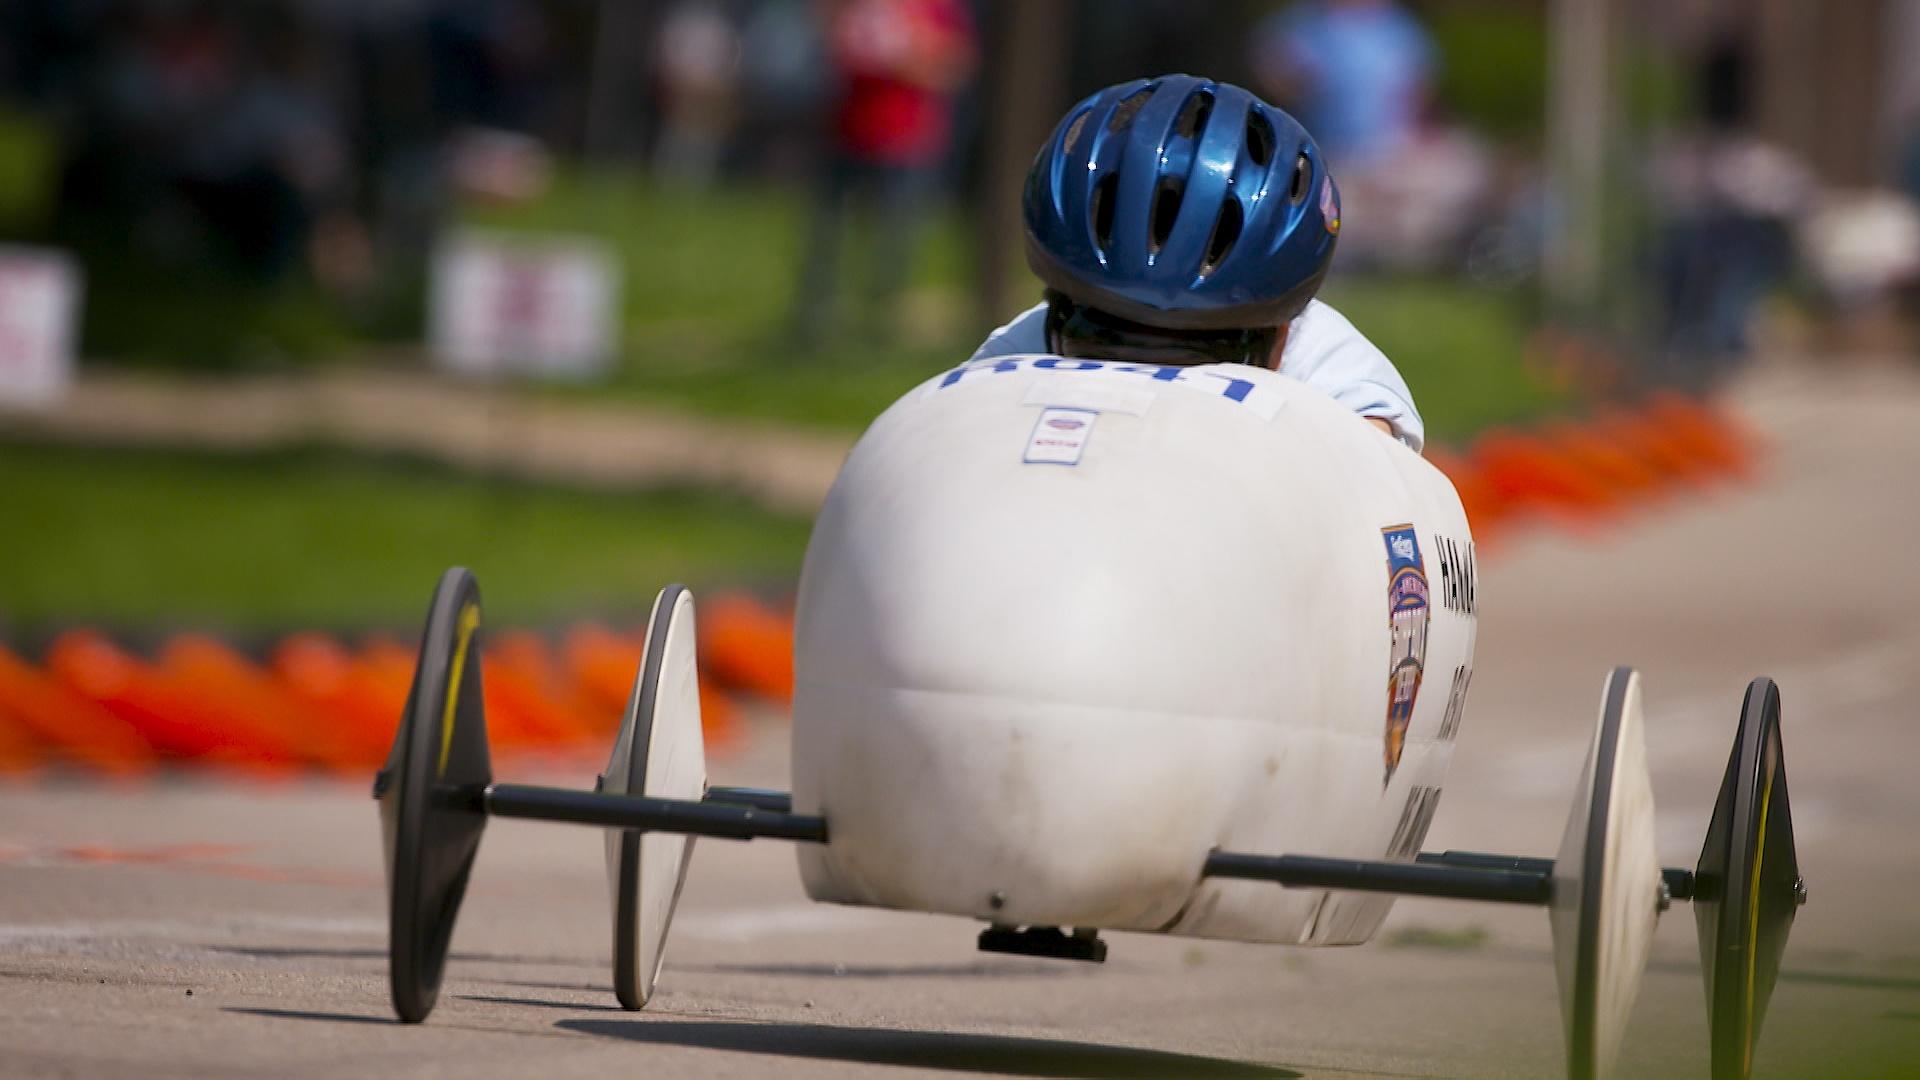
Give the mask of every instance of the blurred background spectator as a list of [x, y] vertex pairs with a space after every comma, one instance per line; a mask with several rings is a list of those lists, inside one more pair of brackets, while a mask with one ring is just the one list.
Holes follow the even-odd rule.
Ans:
[[818, 133], [817, 116], [832, 89], [832, 76], [825, 61], [825, 29], [817, 18], [816, 0], [767, 0], [750, 8], [741, 29], [743, 110], [738, 131], [738, 164], [743, 173], [785, 177], [798, 176], [809, 167]]
[[831, 0], [821, 5], [837, 92], [830, 153], [821, 172], [812, 223], [802, 249], [795, 326], [802, 345], [816, 344], [833, 321], [843, 233], [850, 208], [871, 215], [863, 332], [883, 339], [891, 336], [894, 300], [911, 269], [926, 207], [953, 143], [956, 100], [978, 62], [972, 13], [962, 0]]
[[1682, 382], [1707, 385], [1747, 351], [1750, 326], [1765, 294], [1785, 284], [1795, 269], [1795, 227], [1812, 212], [1815, 190], [1811, 173], [1793, 154], [1754, 134], [1751, 46], [1736, 36], [1721, 31], [1708, 40], [1692, 65], [1694, 118], [1665, 139], [1653, 155], [1652, 196], [1658, 230], [1655, 254], [1660, 285], [1661, 331], [1670, 368]]
[[[682, 400], [692, 379], [761, 370], [796, 339], [830, 346], [822, 358], [873, 382], [847, 413], [878, 403], [912, 373], [949, 359], [1034, 291], [1019, 262], [1016, 185], [1049, 119], [1077, 95], [1126, 77], [1183, 69], [1247, 83], [1299, 113], [1317, 135], [1343, 187], [1347, 214], [1331, 293], [1409, 369], [1453, 370], [1464, 351], [1518, 360], [1544, 324], [1601, 342], [1637, 380], [1713, 383], [1784, 326], [1848, 335], [1869, 324], [1899, 340], [1917, 276], [1920, 81], [1900, 59], [1920, 44], [1920, 2], [1869, 0], [1818, 14], [1789, 0], [1304, 0], [1193, 5], [1182, 0], [684, 0], [643, 6], [612, 0], [86, 0], [0, 0], [0, 238], [72, 251], [88, 280], [81, 350], [88, 362], [252, 368], [355, 358], [406, 363], [422, 337], [431, 253], [449, 228], [576, 234], [606, 242], [626, 270], [617, 383]], [[1545, 254], [1571, 246], [1592, 255], [1567, 304]], [[1591, 32], [1571, 55], [1555, 36], [1577, 13]], [[1586, 148], [1578, 176], [1566, 171], [1569, 140]], [[858, 333], [835, 333], [843, 305]]]
[[252, 282], [275, 282], [285, 277], [305, 254], [316, 223], [338, 209], [345, 196], [347, 153], [341, 119], [328, 97], [323, 60], [304, 41], [288, 10], [261, 5], [223, 20], [210, 8], [193, 4], [173, 13], [154, 5], [119, 8], [112, 37], [102, 43], [98, 66], [82, 74], [71, 104], [78, 112], [74, 144], [65, 166], [55, 232], [84, 246], [133, 244], [136, 250], [174, 267], [205, 263]]
[[1351, 172], [1403, 150], [1413, 139], [1430, 97], [1436, 50], [1423, 24], [1394, 0], [1303, 0], [1268, 17], [1255, 29], [1254, 64], [1260, 89], [1277, 102], [1285, 103], [1307, 126], [1329, 156]]
[[1492, 179], [1492, 162], [1483, 141], [1442, 119], [1433, 84], [1440, 58], [1425, 25], [1396, 0], [1302, 0], [1267, 17], [1255, 28], [1250, 63], [1260, 89], [1302, 119], [1325, 152], [1342, 188], [1344, 218], [1354, 226], [1342, 235], [1342, 262], [1348, 268], [1434, 269], [1443, 266], [1465, 239], [1466, 226], [1476, 220]]
[[737, 29], [717, 0], [682, 0], [669, 8], [659, 32], [654, 68], [657, 73], [662, 131], [654, 155], [654, 170], [664, 178], [675, 182], [698, 184], [710, 182], [717, 171], [725, 143], [734, 123], [740, 74], [741, 42]]

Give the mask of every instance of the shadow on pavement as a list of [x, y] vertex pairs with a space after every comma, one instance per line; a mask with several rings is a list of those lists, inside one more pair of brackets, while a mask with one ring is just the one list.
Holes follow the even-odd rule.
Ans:
[[379, 948], [309, 947], [283, 947], [215, 945], [207, 947], [208, 951], [264, 959], [301, 959], [324, 958], [357, 959], [385, 959], [388, 955], [387, 950]]
[[1154, 1050], [1045, 1039], [948, 1032], [850, 1028], [776, 1022], [632, 1020], [559, 1020], [555, 1026], [565, 1030], [657, 1044], [835, 1061], [1029, 1077], [1301, 1077], [1290, 1069]]
[[228, 1006], [221, 1008], [223, 1012], [279, 1019], [291, 1019], [365, 1024], [396, 1025], [400, 1022], [395, 1017], [268, 1008]]
[[1062, 965], [1010, 962], [977, 961], [969, 963], [868, 965], [803, 963], [783, 964], [749, 964], [669, 965], [669, 969], [708, 974], [741, 974], [765, 976], [828, 977], [866, 979], [897, 978], [1043, 977], [1050, 978], [1093, 973], [1068, 968]]
[[576, 982], [543, 981], [500, 979], [478, 979], [474, 981], [486, 982], [495, 985], [529, 989], [586, 992], [611, 995], [613, 990], [610, 982], [591, 983], [582, 981]]
[[1869, 975], [1838, 972], [1783, 970], [1778, 974], [1781, 982], [1802, 982], [1860, 989], [1920, 992], [1920, 978]]
[[[205, 947], [211, 952], [265, 959], [372, 959], [385, 960], [390, 956], [386, 948], [309, 946], [290, 947], [264, 946], [213, 945]], [[556, 967], [579, 966], [585, 963], [577, 958], [546, 957], [478, 952], [453, 951], [449, 955], [450, 960], [461, 963], [476, 962], [503, 964], [521, 964]]]
[[494, 1004], [499, 1004], [579, 1011], [606, 1011], [617, 1012], [622, 1011], [619, 1006], [600, 1003], [586, 1003], [559, 1001], [522, 997], [466, 994], [454, 995], [460, 1000]]

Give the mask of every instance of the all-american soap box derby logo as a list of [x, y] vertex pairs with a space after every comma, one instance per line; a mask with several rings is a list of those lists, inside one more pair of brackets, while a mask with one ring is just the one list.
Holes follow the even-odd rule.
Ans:
[[1429, 587], [1415, 529], [1409, 524], [1382, 529], [1387, 555], [1388, 577], [1388, 608], [1391, 639], [1384, 749], [1385, 778], [1382, 785], [1389, 783], [1400, 760], [1423, 675], [1430, 609]]

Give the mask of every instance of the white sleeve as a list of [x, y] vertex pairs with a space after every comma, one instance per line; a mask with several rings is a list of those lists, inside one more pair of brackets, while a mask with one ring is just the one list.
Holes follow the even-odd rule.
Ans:
[[[1361, 415], [1388, 420], [1398, 437], [1417, 452], [1424, 446], [1424, 427], [1407, 386], [1388, 358], [1335, 309], [1315, 299], [1292, 324], [1282, 358], [1280, 373], [1310, 384]], [[1048, 352], [1045, 334], [1047, 306], [1043, 301], [992, 332], [973, 354], [971, 360]]]
[[1282, 356], [1281, 373], [1312, 385], [1362, 416], [1386, 419], [1402, 441], [1418, 452], [1424, 446], [1424, 427], [1405, 382], [1385, 354], [1365, 338], [1346, 318], [1326, 303], [1314, 299], [1293, 323]]
[[1043, 301], [992, 332], [969, 359], [976, 360], [1012, 355], [1042, 354], [1047, 352], [1045, 328], [1047, 315], [1047, 304]]

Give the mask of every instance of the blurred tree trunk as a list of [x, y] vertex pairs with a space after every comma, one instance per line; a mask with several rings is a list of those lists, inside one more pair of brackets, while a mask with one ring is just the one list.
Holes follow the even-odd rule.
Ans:
[[1609, 139], [1613, 118], [1614, 21], [1612, 0], [1553, 0], [1549, 13], [1548, 185], [1558, 213], [1547, 234], [1543, 268], [1550, 308], [1556, 317], [1580, 324], [1597, 318], [1605, 280], [1605, 193]]
[[1882, 145], [1883, 71], [1888, 65], [1911, 64], [1914, 58], [1888, 54], [1898, 43], [1890, 40], [1891, 6], [1883, 0], [1850, 0], [1844, 3], [1813, 4], [1800, 0], [1757, 0], [1751, 16], [1758, 28], [1760, 127], [1764, 135], [1798, 153], [1826, 181], [1852, 186], [1868, 185], [1884, 177], [1887, 156]]
[[973, 210], [977, 298], [983, 328], [997, 325], [1009, 318], [1018, 299], [1010, 295], [1015, 259], [1023, 244], [1020, 216], [1021, 193], [1032, 158], [1066, 106], [1073, 0], [992, 0], [985, 14], [986, 34], [982, 74], [984, 167]]
[[657, 17], [651, 5], [629, 3], [625, 0], [600, 0], [597, 6], [593, 54], [590, 61], [585, 132], [585, 157], [600, 163], [633, 163], [642, 159], [647, 137], [643, 105], [650, 73]]

